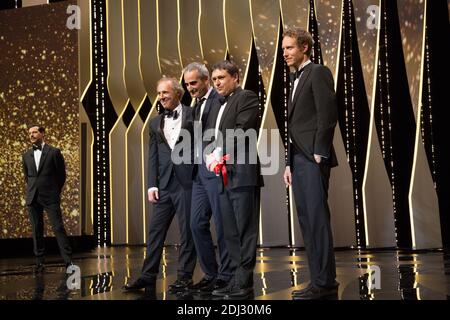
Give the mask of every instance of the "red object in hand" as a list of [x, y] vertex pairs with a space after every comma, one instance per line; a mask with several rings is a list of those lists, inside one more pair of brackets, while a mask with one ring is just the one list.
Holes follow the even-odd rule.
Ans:
[[226, 155], [222, 157], [218, 163], [214, 166], [214, 171], [218, 176], [221, 172], [222, 174], [224, 186], [227, 186], [228, 182], [227, 169], [226, 171], [225, 161], [229, 160], [230, 158], [229, 154], [226, 154]]

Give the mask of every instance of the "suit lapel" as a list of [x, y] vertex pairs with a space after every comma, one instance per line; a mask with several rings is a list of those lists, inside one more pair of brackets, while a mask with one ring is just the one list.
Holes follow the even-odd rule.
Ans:
[[163, 129], [164, 123], [164, 115], [161, 114], [160, 116], [159, 114], [159, 118], [157, 122], [157, 130], [159, 135], [163, 142], [164, 141], [168, 146], [168, 143], [165, 137]]
[[[289, 95], [288, 104], [288, 118], [289, 118], [293, 110], [297, 100], [304, 85], [310, 74], [312, 67], [313, 63], [309, 63], [305, 68], [300, 78], [295, 91], [294, 93], [294, 97], [291, 101], [291, 95]], [[292, 83], [292, 88], [294, 87], [294, 83]]]
[[37, 171], [37, 173], [38, 175], [41, 170], [44, 162], [47, 157], [47, 155], [49, 151], [49, 146], [46, 144], [44, 144], [41, 156], [39, 163], [39, 167]]
[[233, 95], [229, 96], [227, 103], [223, 112], [222, 115], [219, 126], [219, 130], [222, 131], [222, 127], [225, 119], [229, 110], [230, 110], [230, 107], [234, 101], [234, 100], [236, 96], [242, 89], [243, 88], [239, 87], [231, 94]]
[[28, 151], [28, 155], [26, 157], [27, 164], [33, 171], [36, 176], [37, 174], [37, 170], [34, 156], [34, 152], [33, 149], [31, 149]]
[[187, 126], [187, 116], [188, 110], [187, 112], [186, 108], [192, 108], [182, 105], [182, 120], [180, 129], [180, 133], [178, 137], [177, 138], [176, 143], [177, 145], [180, 141], [181, 134], [181, 130], [185, 129]]
[[[186, 112], [185, 107], [186, 106], [182, 105], [182, 116], [181, 129], [185, 128], [186, 127], [187, 111]], [[191, 107], [186, 107], [189, 108]]]
[[[202, 119], [199, 119], [202, 123], [204, 125], [203, 121], [201, 120], [204, 119], [208, 119], [209, 111], [210, 113], [212, 103], [215, 97], [215, 93], [216, 92], [212, 91], [205, 103], [205, 107], [203, 112]], [[206, 123], [206, 120], [205, 121]]]

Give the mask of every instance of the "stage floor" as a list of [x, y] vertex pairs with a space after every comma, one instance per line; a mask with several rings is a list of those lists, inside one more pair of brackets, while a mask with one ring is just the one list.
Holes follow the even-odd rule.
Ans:
[[[58, 256], [48, 256], [44, 273], [38, 277], [33, 274], [34, 258], [0, 259], [0, 300], [134, 300], [139, 299], [178, 300], [208, 300], [212, 297], [184, 294], [172, 294], [168, 292], [168, 285], [175, 281], [176, 277], [178, 248], [174, 247], [165, 248], [156, 289], [156, 295], [147, 295], [143, 293], [122, 293], [121, 288], [126, 282], [139, 276], [145, 252], [145, 247], [113, 247], [111, 248], [100, 248], [88, 253], [74, 255], [74, 262], [80, 269], [80, 289], [69, 290], [67, 286], [67, 277], [64, 266]], [[378, 250], [341, 250], [336, 252], [337, 280], [340, 284], [338, 298], [342, 300], [445, 300], [450, 298], [450, 254], [446, 254], [442, 251], [432, 251], [410, 252]], [[308, 268], [305, 251], [283, 248], [258, 249], [256, 267], [254, 277], [255, 300], [291, 300], [291, 290], [304, 288], [309, 281]], [[199, 281], [203, 275], [198, 264], [193, 281]], [[369, 272], [371, 273], [371, 288], [368, 282]], [[75, 280], [70, 283], [76, 287]]]

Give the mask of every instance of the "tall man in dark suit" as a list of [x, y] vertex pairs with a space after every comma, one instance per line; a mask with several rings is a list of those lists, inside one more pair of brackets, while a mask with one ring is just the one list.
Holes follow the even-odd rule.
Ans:
[[[257, 132], [259, 128], [259, 101], [257, 96], [254, 92], [242, 89], [239, 85], [239, 70], [236, 64], [229, 61], [222, 61], [212, 66], [212, 80], [217, 91], [223, 97], [215, 125], [215, 151], [222, 150], [222, 156], [230, 155], [230, 159], [220, 171], [220, 206], [222, 214], [226, 241], [233, 267], [236, 268], [235, 275], [226, 288], [213, 290], [213, 295], [229, 298], [247, 298], [253, 294], [253, 272], [256, 262], [256, 251], [259, 227], [260, 188], [263, 184], [257, 152]], [[210, 170], [214, 170], [214, 166], [210, 163], [206, 163]]]
[[[149, 126], [150, 136], [150, 143], [148, 165], [148, 199], [154, 206], [153, 216], [150, 222], [147, 243], [147, 254], [140, 277], [135, 281], [124, 286], [124, 291], [131, 291], [143, 289], [154, 291], [165, 239], [169, 228], [175, 214], [177, 214], [180, 234], [181, 246], [178, 260], [179, 264], [176, 281], [169, 288], [174, 291], [184, 290], [193, 283], [192, 278], [196, 262], [196, 253], [189, 225], [190, 219], [193, 165], [191, 140], [193, 125], [192, 108], [185, 106], [180, 103], [184, 90], [176, 79], [164, 77], [158, 81], [157, 86], [158, 98], [164, 109], [163, 113], [152, 119]], [[180, 144], [184, 148], [179, 148]]]
[[67, 266], [71, 264], [71, 258], [72, 250], [64, 227], [60, 205], [61, 199], [61, 192], [65, 182], [66, 176], [64, 159], [60, 150], [44, 142], [45, 128], [37, 125], [29, 127], [29, 138], [34, 147], [28, 151], [22, 156], [23, 169], [27, 185], [26, 198], [26, 202], [32, 227], [34, 249], [34, 253], [36, 257], [36, 264], [35, 273], [41, 273], [44, 269], [44, 236], [43, 211], [46, 211], [58, 244], [61, 255]]
[[288, 155], [284, 177], [287, 186], [292, 184], [299, 222], [304, 240], [309, 265], [311, 282], [305, 290], [296, 290], [292, 292], [293, 299], [318, 299], [337, 295], [338, 284], [335, 279], [336, 271], [332, 235], [330, 224], [330, 213], [327, 201], [330, 169], [337, 165], [336, 156], [332, 145], [334, 132], [337, 120], [337, 108], [332, 75], [329, 69], [325, 66], [312, 63], [310, 58], [313, 41], [311, 36], [307, 31], [295, 28], [285, 30], [283, 35], [282, 48], [285, 61], [295, 72], [288, 101], [288, 121], [289, 143]]
[[[210, 85], [210, 79], [209, 72], [205, 65], [195, 62], [188, 65], [184, 70], [184, 80], [191, 97], [195, 99], [194, 114], [194, 126], [199, 126], [199, 130], [194, 130], [202, 135], [196, 138], [194, 155], [196, 166], [194, 170], [194, 178], [192, 192], [191, 217], [191, 229], [197, 253], [201, 267], [205, 275], [202, 280], [190, 287], [190, 291], [205, 293], [225, 287], [233, 275], [224, 236], [224, 231], [219, 202], [219, 195], [217, 179], [215, 174], [207, 170], [203, 157], [203, 152], [205, 145], [202, 138], [204, 130], [213, 129], [220, 107], [220, 95]], [[218, 247], [220, 264], [218, 265], [210, 229], [210, 221], [213, 215]]]

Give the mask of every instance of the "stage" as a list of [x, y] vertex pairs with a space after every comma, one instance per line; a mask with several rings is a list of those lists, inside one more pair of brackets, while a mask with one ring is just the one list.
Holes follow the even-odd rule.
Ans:
[[[176, 277], [178, 249], [173, 246], [165, 248], [155, 293], [125, 293], [120, 289], [129, 279], [133, 279], [139, 275], [145, 252], [145, 247], [123, 247], [99, 248], [89, 252], [76, 254], [73, 261], [80, 269], [80, 289], [68, 290], [65, 267], [58, 255], [48, 256], [44, 273], [37, 276], [33, 274], [34, 257], [24, 258], [0, 259], [0, 300], [175, 300], [209, 300], [214, 298], [207, 295], [192, 295], [188, 293], [171, 294], [168, 290], [168, 285], [174, 282]], [[338, 296], [338, 300], [447, 300], [450, 296], [450, 255], [440, 250], [427, 251], [365, 250], [336, 250], [337, 280], [340, 284]], [[310, 280], [305, 251], [285, 248], [258, 248], [254, 280], [254, 300], [291, 300], [291, 290], [304, 288]], [[203, 275], [198, 264], [194, 276], [194, 282], [199, 281]], [[367, 266], [371, 266], [371, 289], [368, 285], [369, 270]], [[377, 265], [380, 276], [377, 280]]]

